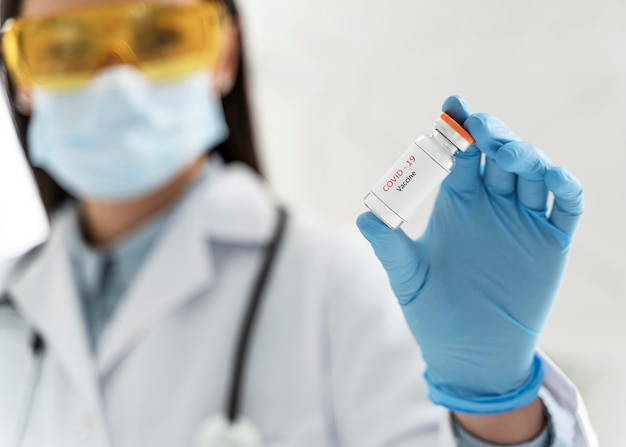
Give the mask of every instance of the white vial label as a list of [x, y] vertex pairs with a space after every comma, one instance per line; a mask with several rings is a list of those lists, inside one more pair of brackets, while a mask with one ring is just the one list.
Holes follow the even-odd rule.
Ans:
[[417, 144], [413, 143], [398, 160], [373, 187], [370, 191], [392, 211], [404, 221], [408, 221], [429, 193], [437, 187], [449, 173], [436, 162], [423, 150]]

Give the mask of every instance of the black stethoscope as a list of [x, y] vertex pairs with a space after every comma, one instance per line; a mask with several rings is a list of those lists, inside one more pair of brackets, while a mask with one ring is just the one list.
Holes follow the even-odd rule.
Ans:
[[271, 240], [267, 247], [264, 260], [258, 273], [246, 311], [240, 331], [231, 379], [230, 390], [225, 413], [208, 419], [201, 425], [196, 435], [194, 447], [261, 447], [261, 435], [252, 422], [241, 416], [241, 387], [245, 371], [252, 331], [265, 286], [280, 242], [284, 233], [287, 217], [286, 210], [282, 207], [278, 207], [278, 220]]
[[[238, 338], [228, 396], [225, 406], [225, 413], [209, 418], [203, 422], [195, 435], [194, 447], [261, 447], [261, 435], [257, 428], [248, 420], [241, 415], [242, 388], [252, 333], [265, 287], [281, 241], [284, 233], [288, 215], [284, 207], [277, 207], [278, 217], [272, 238], [266, 248], [264, 259], [255, 281], [243, 319]], [[13, 439], [12, 446], [18, 447], [22, 445], [34, 399], [41, 374], [42, 364], [45, 351], [45, 344], [40, 335], [35, 332], [32, 337], [31, 346], [34, 357], [33, 367], [30, 374], [27, 396], [23, 401], [23, 406], [20, 410]], [[13, 307], [9, 299], [5, 298], [1, 303]]]

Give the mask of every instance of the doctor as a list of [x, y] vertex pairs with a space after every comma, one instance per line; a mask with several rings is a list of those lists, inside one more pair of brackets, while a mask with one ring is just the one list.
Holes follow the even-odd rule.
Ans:
[[[231, 1], [153, 0], [138, 3], [115, 0], [2, 0], [3, 59], [9, 74], [8, 90], [16, 125], [52, 222], [50, 240], [23, 256], [5, 288], [0, 309], [0, 445], [5, 446], [403, 446], [597, 446], [579, 394], [558, 369], [535, 348], [558, 288], [574, 229], [583, 207], [579, 182], [488, 114], [473, 114], [459, 97], [448, 98], [443, 108], [475, 136], [477, 144], [462, 156], [442, 187], [427, 231], [417, 242], [388, 229], [367, 212], [357, 222], [376, 253], [359, 237], [328, 229], [310, 217], [282, 210], [260, 175], [251, 132], [237, 13]], [[553, 191], [556, 205], [547, 213], [547, 191]], [[481, 152], [488, 157], [483, 171], [480, 166]]]

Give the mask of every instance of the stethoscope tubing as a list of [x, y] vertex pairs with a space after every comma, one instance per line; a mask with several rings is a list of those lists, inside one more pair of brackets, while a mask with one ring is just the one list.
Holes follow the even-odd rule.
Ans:
[[226, 408], [226, 415], [231, 424], [235, 422], [240, 414], [242, 395], [242, 385], [247, 365], [248, 355], [253, 329], [259, 313], [258, 310], [261, 303], [264, 290], [278, 249], [283, 235], [287, 219], [287, 213], [284, 207], [278, 207], [278, 219], [273, 236], [267, 247], [264, 260], [255, 282], [241, 327], [236, 351], [229, 396]]
[[45, 346], [42, 339], [37, 333], [33, 333], [33, 338], [31, 346], [34, 357], [34, 361], [29, 376], [28, 384], [26, 389], [28, 394], [24, 400], [23, 406], [18, 414], [17, 422], [13, 440], [10, 446], [21, 447], [23, 442], [34, 401], [41, 375]]

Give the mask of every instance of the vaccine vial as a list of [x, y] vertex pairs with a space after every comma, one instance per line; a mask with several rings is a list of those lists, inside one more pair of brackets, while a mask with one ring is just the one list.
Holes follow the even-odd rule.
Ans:
[[455, 154], [459, 151], [464, 151], [475, 142], [472, 136], [446, 113], [442, 113], [435, 123], [435, 128], [432, 134], [421, 136], [413, 143], [371, 189], [364, 199], [365, 205], [383, 222], [392, 229], [396, 229], [403, 223], [408, 221], [428, 194], [438, 186], [453, 169], [455, 162]]

